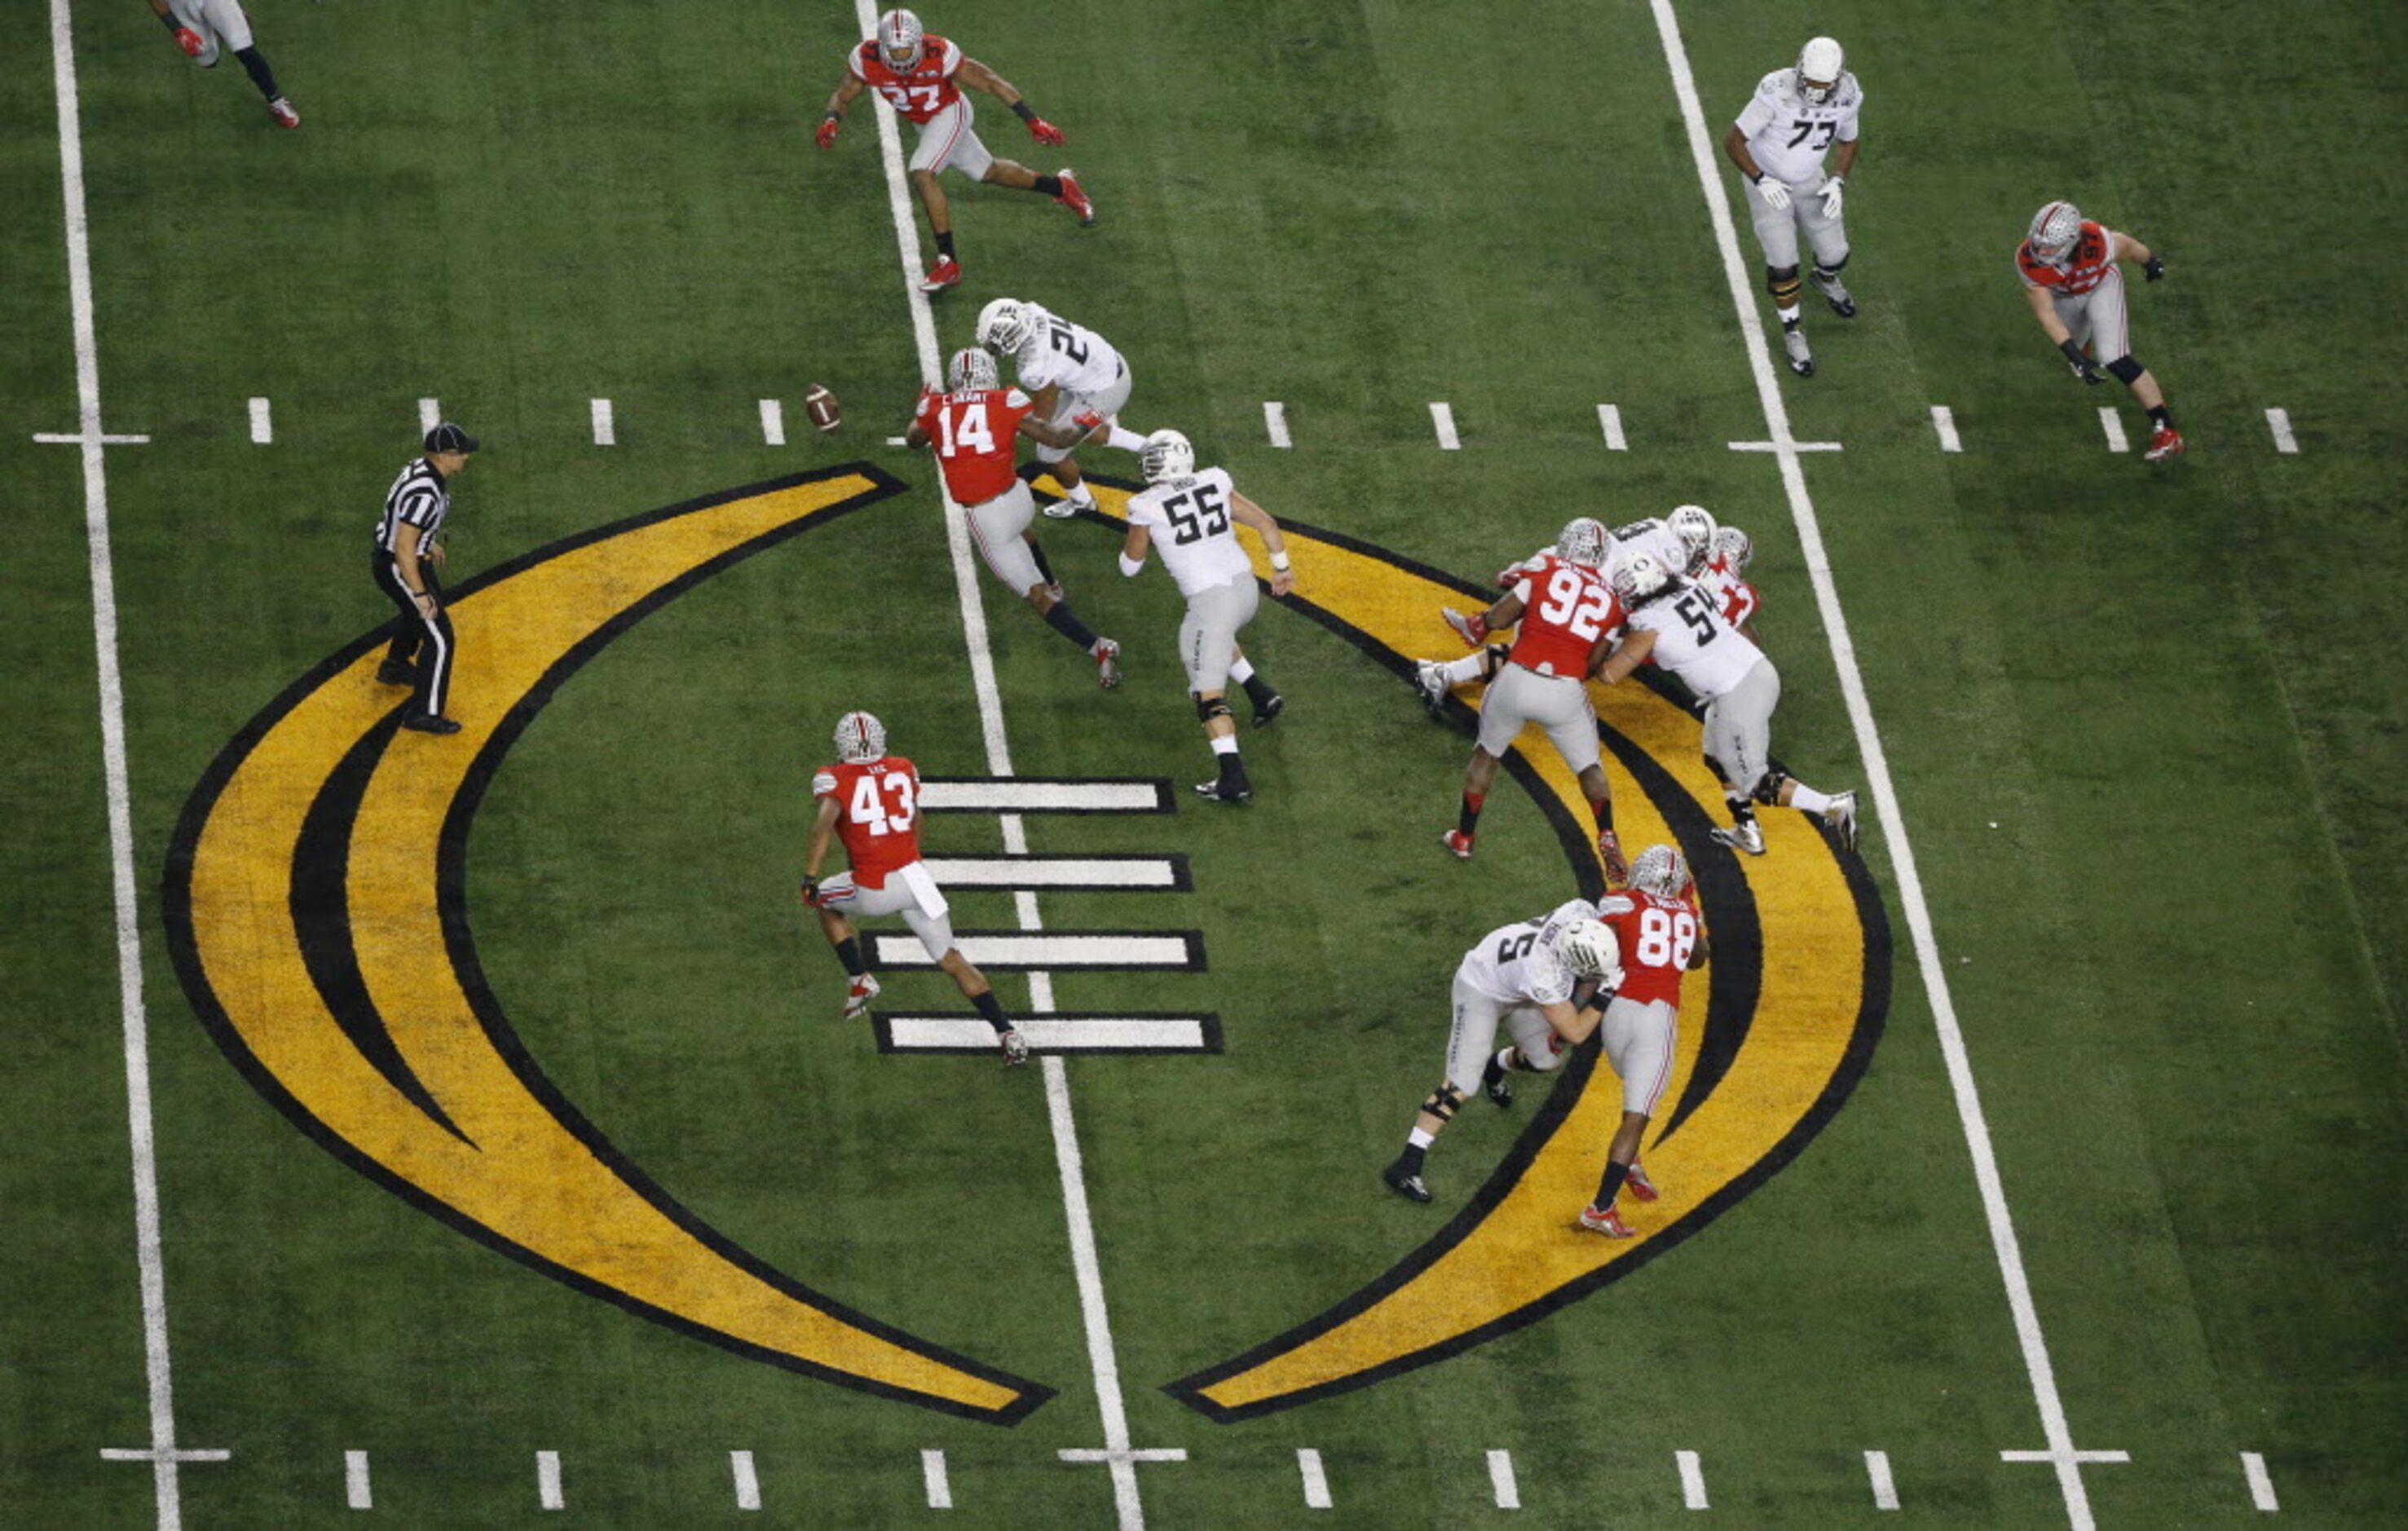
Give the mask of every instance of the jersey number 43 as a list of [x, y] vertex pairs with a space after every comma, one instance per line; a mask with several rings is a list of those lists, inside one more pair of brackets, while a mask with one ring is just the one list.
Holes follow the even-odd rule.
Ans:
[[[872, 837], [905, 833], [910, 829], [916, 815], [915, 787], [910, 776], [897, 773], [875, 777], [867, 774], [857, 778], [848, 808], [852, 823], [865, 827]], [[891, 808], [886, 799], [894, 799]]]

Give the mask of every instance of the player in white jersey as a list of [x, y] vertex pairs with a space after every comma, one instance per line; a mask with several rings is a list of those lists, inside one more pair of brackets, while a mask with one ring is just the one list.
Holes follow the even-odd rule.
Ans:
[[[1453, 1023], [1444, 1080], [1423, 1102], [1404, 1149], [1382, 1172], [1383, 1181], [1400, 1195], [1424, 1204], [1433, 1198], [1422, 1176], [1425, 1153], [1472, 1090], [1501, 1077], [1500, 1066], [1551, 1071], [1561, 1059], [1557, 1037], [1587, 1035], [1622, 977], [1618, 943], [1612, 932], [1598, 922], [1596, 906], [1576, 898], [1540, 917], [1494, 929], [1463, 956], [1452, 984]], [[1513, 1063], [1492, 1052], [1500, 1024], [1512, 1032]]]
[[1628, 557], [1643, 554], [1654, 558], [1660, 566], [1695, 578], [1712, 563], [1713, 542], [1718, 529], [1713, 515], [1702, 507], [1684, 504], [1665, 518], [1649, 518], [1612, 529], [1606, 565], [1608, 574]]
[[[1813, 375], [1813, 357], [1799, 324], [1799, 234], [1802, 229], [1814, 253], [1813, 283], [1841, 319], [1854, 318], [1856, 307], [1839, 275], [1850, 253], [1842, 216], [1844, 182], [1859, 154], [1862, 92], [1856, 79], [1843, 68], [1843, 52], [1837, 40], [1816, 36], [1802, 48], [1795, 66], [1767, 74], [1726, 136], [1723, 149], [1746, 179], [1745, 201], [1766, 259], [1768, 286], [1781, 321], [1789, 367], [1802, 378]], [[1829, 175], [1824, 170], [1826, 152], [1834, 154]]]
[[1770, 721], [1780, 695], [1779, 673], [1759, 648], [1727, 622], [1713, 592], [1670, 575], [1650, 556], [1630, 556], [1612, 575], [1612, 589], [1627, 613], [1626, 636], [1600, 663], [1597, 677], [1609, 684], [1621, 682], [1650, 658], [1703, 701], [1705, 761], [1724, 783], [1734, 826], [1712, 832], [1715, 841], [1756, 854], [1764, 854], [1765, 843], [1750, 802], [1788, 807], [1820, 815], [1845, 848], [1856, 845], [1856, 799], [1854, 792], [1825, 794], [1798, 781], [1770, 751]]
[[[1125, 358], [1105, 338], [1031, 302], [999, 297], [982, 308], [974, 335], [977, 343], [998, 357], [1013, 360], [1017, 385], [1036, 401], [1035, 417], [1059, 426], [1086, 412], [1101, 417], [1108, 426], [1106, 444], [1122, 451], [1140, 451], [1147, 437], [1121, 427], [1117, 417], [1131, 396], [1132, 379]], [[1060, 520], [1096, 507], [1069, 448], [1039, 446], [1034, 454], [1065, 488], [1066, 499], [1044, 507], [1044, 514]]]
[[1161, 430], [1145, 438], [1139, 458], [1149, 487], [1126, 504], [1128, 528], [1119, 564], [1126, 577], [1141, 572], [1149, 548], [1159, 549], [1163, 564], [1186, 599], [1188, 608], [1180, 631], [1180, 651], [1197, 711], [1217, 762], [1218, 780], [1196, 784], [1197, 794], [1216, 801], [1240, 804], [1251, 797], [1251, 786], [1239, 749], [1232, 712], [1225, 699], [1226, 685], [1233, 678], [1244, 687], [1253, 704], [1254, 726], [1266, 726], [1283, 710], [1283, 699], [1245, 658], [1236, 637], [1258, 608], [1258, 592], [1251, 560], [1236, 537], [1237, 524], [1252, 527], [1264, 541], [1272, 569], [1271, 594], [1283, 597], [1296, 586], [1281, 530], [1273, 517], [1235, 489], [1230, 476], [1218, 466], [1197, 470], [1191, 443], [1176, 430]]

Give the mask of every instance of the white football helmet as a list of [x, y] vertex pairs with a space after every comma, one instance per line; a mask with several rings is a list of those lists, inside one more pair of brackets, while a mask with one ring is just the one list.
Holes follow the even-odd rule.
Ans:
[[1573, 923], [1561, 938], [1556, 951], [1578, 976], [1598, 980], [1603, 987], [1619, 987], [1622, 978], [1618, 940], [1612, 927], [1593, 919]]
[[1654, 556], [1644, 553], [1633, 553], [1616, 565], [1609, 579], [1610, 588], [1626, 611], [1631, 610], [1640, 603], [1660, 592], [1670, 580], [1668, 573]]
[[1673, 846], [1660, 843], [1645, 847], [1631, 863], [1629, 881], [1639, 891], [1668, 899], [1680, 897], [1689, 885], [1691, 874], [1684, 859]]
[[2028, 231], [2028, 246], [2035, 258], [2049, 265], [2063, 265], [2080, 236], [2083, 219], [2079, 208], [2070, 202], [2060, 200], [2048, 203], [2035, 214]]
[[1717, 525], [1712, 514], [1701, 506], [1684, 505], [1674, 509], [1667, 519], [1667, 524], [1680, 539], [1684, 551], [1684, 574], [1693, 578], [1701, 572], [1711, 560]]
[[924, 50], [924, 27], [918, 17], [910, 9], [896, 8], [885, 12], [877, 20], [876, 36], [882, 61], [896, 74], [907, 74], [920, 63]]
[[1142, 475], [1150, 485], [1186, 476], [1194, 472], [1195, 455], [1190, 440], [1176, 429], [1159, 429], [1147, 436], [1139, 453]]
[[979, 315], [974, 333], [976, 343], [996, 356], [1016, 354], [1033, 332], [1034, 326], [1025, 304], [1010, 298], [997, 298], [985, 305]]
[[1555, 546], [1555, 555], [1568, 562], [1595, 568], [1602, 565], [1609, 547], [1609, 536], [1602, 522], [1592, 517], [1580, 517], [1567, 523], [1560, 533]]
[[886, 752], [885, 732], [880, 720], [866, 711], [853, 711], [843, 715], [834, 730], [834, 740], [839, 762], [864, 765], [882, 758]]
[[959, 350], [951, 357], [949, 366], [949, 387], [952, 392], [992, 391], [1000, 386], [996, 358], [984, 350], [974, 347]]
[[1813, 106], [1828, 105], [1838, 91], [1844, 73], [1844, 55], [1842, 47], [1836, 40], [1827, 36], [1819, 36], [1810, 40], [1801, 50], [1795, 67], [1795, 87], [1805, 101]]
[[1714, 539], [1714, 551], [1733, 576], [1743, 576], [1752, 562], [1753, 552], [1752, 539], [1742, 529], [1725, 524], [1717, 530]]

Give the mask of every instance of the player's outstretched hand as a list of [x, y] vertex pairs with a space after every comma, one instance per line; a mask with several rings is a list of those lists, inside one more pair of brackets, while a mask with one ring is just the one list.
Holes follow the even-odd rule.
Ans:
[[199, 58], [206, 50], [206, 44], [198, 33], [191, 28], [179, 26], [174, 33], [175, 39], [181, 50], [190, 57]]
[[1049, 147], [1060, 147], [1067, 142], [1066, 136], [1060, 129], [1042, 118], [1032, 118], [1028, 124], [1032, 138], [1039, 145]]
[[2145, 279], [2151, 283], [2162, 279], [2165, 274], [2163, 261], [2153, 254], [2143, 265]]
[[1283, 597], [1292, 593], [1296, 585], [1296, 579], [1292, 570], [1275, 571], [1270, 582], [1271, 593], [1276, 597]]
[[841, 126], [840, 119], [831, 117], [824, 120], [817, 130], [815, 136], [818, 148], [827, 150], [834, 147]]

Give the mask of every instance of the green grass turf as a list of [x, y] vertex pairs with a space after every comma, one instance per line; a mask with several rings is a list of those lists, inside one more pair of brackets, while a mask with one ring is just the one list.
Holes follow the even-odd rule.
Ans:
[[[511, 1524], [535, 1511], [527, 1455], [566, 1457], [569, 1504], [600, 1524], [666, 1525], [730, 1512], [724, 1452], [753, 1449], [771, 1520], [875, 1524], [924, 1515], [915, 1453], [948, 1451], [961, 1518], [987, 1525], [1082, 1524], [1110, 1514], [1104, 1471], [1052, 1454], [1097, 1442], [1039, 1082], [977, 1061], [879, 1057], [835, 1016], [834, 962], [805, 937], [790, 886], [803, 822], [801, 771], [839, 708], [869, 701], [930, 770], [981, 766], [968, 669], [925, 468], [877, 446], [913, 387], [911, 351], [869, 119], [811, 151], [807, 128], [837, 73], [850, 9], [720, 4], [260, 7], [262, 42], [308, 120], [278, 135], [231, 67], [193, 72], [135, 5], [76, 7], [180, 1424], [232, 1465], [187, 1469], [194, 1524], [308, 1524], [339, 1516], [341, 1451], [375, 1452], [380, 1510], [420, 1524]], [[1869, 93], [1850, 327], [1810, 316], [1823, 374], [1784, 383], [2079, 1443], [2132, 1452], [2091, 1472], [2103, 1524], [2220, 1524], [2250, 1513], [2233, 1452], [2267, 1452], [2288, 1519], [2377, 1524], [2408, 1491], [2397, 1443], [2402, 1160], [2400, 413], [2395, 179], [2359, 148], [2401, 83], [2407, 20], [2381, 7], [1682, 7], [1716, 133], [1802, 25], [1846, 40]], [[1267, 610], [1247, 639], [1294, 715], [1248, 743], [1262, 798], [1243, 815], [1031, 823], [1037, 850], [1187, 850], [1197, 891], [1048, 897], [1048, 923], [1203, 928], [1209, 976], [1063, 980], [1066, 1006], [1212, 1008], [1229, 1052], [1215, 1059], [1079, 1060], [1070, 1066], [1120, 1358], [1139, 1445], [1182, 1445], [1187, 1464], [1140, 1469], [1156, 1525], [1265, 1524], [1297, 1513], [1293, 1449], [1320, 1449], [1340, 1510], [1326, 1518], [1415, 1524], [1484, 1510], [1481, 1451], [1512, 1448], [1528, 1520], [1678, 1511], [1676, 1449], [1703, 1452], [1716, 1513], [1746, 1524], [1852, 1523], [1868, 1510], [1858, 1456], [1890, 1452], [1905, 1503], [1951, 1523], [2047, 1524], [2060, 1513], [1902, 921], [1890, 1024], [1849, 1106], [1799, 1160], [1691, 1243], [1569, 1312], [1430, 1370], [1236, 1427], [1212, 1426], [1159, 1394], [1164, 1382], [1305, 1317], [1377, 1271], [1436, 1222], [1369, 1180], [1429, 1082], [1448, 965], [1478, 930], [1554, 899], [1561, 868], [1537, 814], [1507, 799], [1472, 869], [1430, 844], [1449, 815], [1463, 744], [1321, 629]], [[964, 189], [954, 198], [969, 276], [939, 312], [947, 345], [1005, 292], [1041, 298], [1123, 346], [1141, 425], [1176, 422], [1274, 510], [1475, 576], [1599, 503], [1616, 515], [1699, 499], [1751, 530], [1785, 680], [1779, 751], [1813, 781], [1858, 780], [1853, 740], [1771, 465], [1723, 444], [1763, 433], [1647, 7], [1565, 7], [1543, 41], [1464, 7], [1297, 4], [982, 8], [928, 18], [956, 34], [1072, 135], [1070, 150], [1026, 153], [1015, 123], [983, 114], [999, 153], [1078, 165], [1105, 221], [1080, 235], [1038, 198]], [[734, 1238], [831, 1293], [1063, 1390], [1010, 1431], [867, 1399], [727, 1356], [532, 1276], [361, 1180], [253, 1095], [192, 1023], [163, 950], [154, 889], [186, 794], [239, 723], [316, 660], [380, 619], [357, 551], [425, 393], [489, 436], [460, 489], [455, 572], [720, 487], [867, 454], [923, 487], [717, 579], [620, 641], [565, 690], [495, 780], [471, 846], [471, 904], [484, 962], [536, 1058], [637, 1161]], [[1, 1084], [0, 1504], [11, 1524], [142, 1524], [144, 1411], [73, 391], [46, 50], [0, 60], [0, 484], [17, 513], [1, 601], [16, 1052]], [[1201, 774], [1167, 582], [1112, 575], [1109, 539], [1088, 526], [1046, 533], [1074, 596], [1130, 649], [1128, 685], [1100, 696], [1068, 650], [988, 592], [1019, 768], [1027, 773]], [[2138, 351], [2159, 370], [2195, 451], [2160, 473], [2100, 451], [2094, 408], [2023, 310], [2007, 253], [2032, 207], [2059, 193], [2164, 249], [2173, 280], [2133, 293]], [[1468, 1121], [1433, 1160], [1468, 1187], [1507, 1137]], [[847, 432], [811, 436], [802, 385], [834, 386]], [[616, 400], [620, 446], [590, 446], [583, 400]], [[795, 441], [760, 444], [753, 401], [781, 396]], [[278, 442], [246, 441], [242, 399], [276, 399]], [[1262, 446], [1260, 402], [1285, 402], [1292, 452]], [[2277, 457], [2260, 411], [2291, 410], [2303, 449]], [[1442, 454], [1426, 404], [1454, 405], [1465, 450]], [[1632, 450], [1608, 454], [1594, 407], [1620, 405]], [[1966, 451], [1937, 452], [1928, 407], [1950, 405]], [[932, 845], [992, 844], [977, 821], [942, 822]], [[966, 895], [966, 923], [1008, 923], [1004, 901]]]

